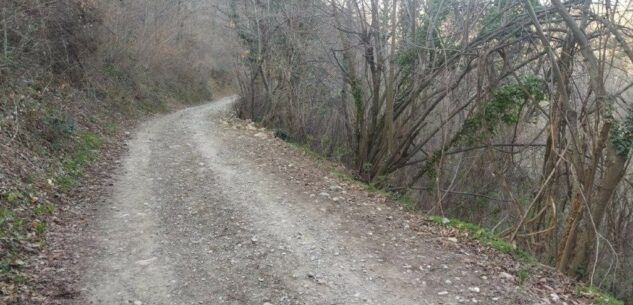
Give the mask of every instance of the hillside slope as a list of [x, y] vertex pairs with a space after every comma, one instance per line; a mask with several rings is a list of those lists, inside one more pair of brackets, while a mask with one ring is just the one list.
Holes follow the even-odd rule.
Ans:
[[[86, 183], [86, 177], [103, 170], [113, 157], [108, 155], [118, 148], [121, 135], [134, 124], [150, 115], [209, 100], [211, 95], [204, 64], [194, 71], [178, 62], [192, 59], [184, 55], [186, 51], [167, 49], [162, 41], [150, 42], [134, 39], [155, 50], [150, 56], [116, 33], [110, 25], [112, 14], [120, 16], [121, 7], [100, 5], [91, 1], [75, 0], [50, 1], [24, 0], [7, 0], [0, 4], [0, 252], [0, 303], [38, 304], [50, 288], [51, 282], [43, 283], [36, 270], [44, 253], [51, 244], [46, 235], [50, 228], [59, 224], [62, 214], [81, 196], [80, 187]], [[187, 34], [160, 32], [167, 36], [181, 35], [184, 44], [197, 45]], [[126, 33], [134, 33], [137, 29], [131, 18], [127, 22]], [[127, 7], [127, 17], [147, 12], [136, 12]], [[170, 74], [158, 72], [169, 68]]]

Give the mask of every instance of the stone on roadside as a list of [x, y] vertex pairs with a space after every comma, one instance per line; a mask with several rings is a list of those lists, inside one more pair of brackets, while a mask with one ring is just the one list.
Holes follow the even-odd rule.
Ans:
[[329, 187], [330, 191], [331, 191], [335, 192], [343, 190], [343, 188], [337, 185], [332, 185]]
[[505, 272], [501, 272], [499, 275], [500, 278], [510, 281], [514, 281], [514, 276], [510, 274]]
[[258, 132], [260, 133], [256, 133], [254, 136], [254, 137], [262, 139], [267, 139], [268, 137], [266, 133]]

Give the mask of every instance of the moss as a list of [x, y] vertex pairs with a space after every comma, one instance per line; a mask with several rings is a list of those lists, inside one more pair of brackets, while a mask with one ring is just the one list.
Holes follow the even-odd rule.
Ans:
[[593, 298], [596, 305], [624, 305], [624, 302], [619, 300], [610, 294], [603, 291], [596, 287], [584, 286], [578, 286], [576, 290], [579, 295], [587, 296]]

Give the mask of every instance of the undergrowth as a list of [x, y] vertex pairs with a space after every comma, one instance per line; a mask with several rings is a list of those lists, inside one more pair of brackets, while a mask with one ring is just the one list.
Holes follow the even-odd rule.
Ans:
[[[105, 14], [120, 12], [127, 8], [121, 5], [121, 9], [95, 2], [75, 1], [4, 0], [0, 5], [0, 131], [0, 304], [39, 304], [37, 292], [32, 289], [34, 278], [28, 273], [38, 255], [46, 246], [44, 239], [52, 215], [71, 198], [87, 174], [87, 168], [92, 167], [107, 143], [113, 143], [123, 128], [148, 115], [168, 111], [177, 107], [211, 100], [208, 67], [204, 65], [193, 67], [178, 50], [173, 41], [165, 42], [170, 48], [161, 47], [162, 39], [151, 42], [152, 56], [140, 52], [126, 39], [119, 39], [117, 35], [133, 31], [134, 26], [125, 27], [124, 33], [113, 33], [106, 23], [112, 21]], [[184, 34], [182, 42], [189, 45], [195, 42]], [[148, 39], [153, 35], [143, 35], [139, 39]], [[127, 22], [134, 23], [137, 19], [131, 18]]]
[[[451, 219], [440, 216], [431, 216], [427, 219], [436, 224], [450, 227], [467, 234], [482, 244], [502, 253], [510, 255], [516, 260], [521, 263], [521, 267], [516, 273], [516, 278], [518, 286], [523, 286], [527, 281], [532, 273], [533, 269], [538, 265], [538, 260], [531, 254], [519, 248], [490, 231], [478, 225], [457, 219]], [[417, 206], [412, 198], [405, 194], [385, 191], [376, 185], [356, 178], [338, 167], [336, 161], [328, 165], [331, 174], [342, 181], [352, 184], [368, 192], [389, 198], [400, 204], [409, 211], [417, 210]], [[598, 288], [579, 285], [577, 288], [577, 295], [592, 298], [596, 305], [624, 305], [624, 303], [611, 295]], [[321, 164], [328, 160], [324, 156], [314, 151], [306, 144], [291, 142], [287, 142], [288, 146], [300, 152]]]
[[577, 294], [588, 297], [592, 298], [595, 302], [596, 305], [625, 305], [623, 301], [619, 300], [610, 294], [605, 292], [600, 289], [595, 287], [591, 287], [583, 285], [577, 286]]
[[[383, 189], [379, 186], [379, 183], [367, 182], [361, 179], [356, 178], [348, 172], [340, 169], [340, 166], [336, 165], [340, 163], [336, 161], [331, 161], [330, 168], [330, 173], [341, 180], [354, 185], [368, 192], [388, 198], [398, 203], [409, 211], [413, 211], [417, 209], [417, 205], [414, 199], [409, 196], [405, 193], [395, 192], [390, 192]], [[320, 163], [329, 160], [313, 150], [306, 144], [291, 142], [287, 142], [290, 147], [302, 152], [305, 155]]]
[[486, 229], [481, 227], [478, 225], [462, 221], [458, 219], [450, 219], [439, 216], [430, 216], [428, 219], [432, 222], [454, 228], [469, 235], [479, 241], [484, 245], [489, 246], [503, 253], [512, 255], [516, 259], [522, 262], [528, 263], [537, 261], [534, 257], [528, 253], [518, 248], [509, 242], [503, 239]]
[[62, 160], [60, 170], [55, 176], [55, 181], [62, 191], [66, 192], [70, 191], [79, 184], [79, 180], [83, 173], [83, 169], [87, 163], [94, 161], [96, 158], [98, 150], [103, 142], [99, 135], [89, 131], [86, 131], [79, 133], [74, 151], [68, 158]]
[[[492, 248], [502, 253], [508, 254], [521, 263], [521, 267], [516, 273], [517, 282], [519, 286], [523, 286], [530, 276], [532, 269], [537, 265], [537, 259], [527, 252], [520, 249], [486, 229], [482, 228], [478, 225], [462, 221], [458, 219], [450, 219], [439, 216], [430, 216], [428, 219], [432, 222], [441, 225], [447, 226], [468, 234], [469, 236], [474, 238], [483, 244]], [[590, 287], [583, 284], [577, 286], [577, 295], [588, 297], [592, 299], [596, 305], [625, 305], [622, 301], [596, 287]]]

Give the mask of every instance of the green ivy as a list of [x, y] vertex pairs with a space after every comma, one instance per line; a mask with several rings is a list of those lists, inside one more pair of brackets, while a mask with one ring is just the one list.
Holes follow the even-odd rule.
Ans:
[[611, 137], [611, 141], [615, 147], [617, 151], [618, 155], [623, 157], [628, 158], [632, 148], [633, 148], [633, 106], [628, 111], [627, 115], [623, 121], [615, 124], [616, 125], [612, 128]]
[[[449, 143], [447, 147], [452, 147], [458, 145], [471, 146], [486, 140], [495, 135], [500, 125], [511, 125], [519, 122], [521, 111], [525, 104], [530, 101], [535, 102], [542, 101], [545, 97], [543, 81], [535, 76], [529, 76], [520, 81], [502, 86], [494, 92], [491, 99], [484, 102], [480, 105], [480, 109], [475, 110], [471, 116], [466, 119], [462, 128]], [[433, 179], [436, 175], [434, 167], [440, 159], [443, 153], [440, 149], [434, 152], [430, 158], [421, 165], [420, 171]]]
[[543, 81], [536, 77], [531, 76], [517, 82], [505, 85], [495, 91], [491, 99], [483, 103], [480, 109], [472, 114], [465, 122], [462, 129], [453, 142], [463, 142], [466, 144], [471, 145], [495, 135], [500, 124], [511, 125], [519, 122], [521, 110], [526, 102], [530, 101], [540, 101], [544, 99], [545, 95], [543, 89]]
[[[496, 31], [506, 25], [501, 22], [505, 19], [507, 23], [525, 15], [525, 6], [521, 1], [511, 0], [495, 0], [490, 8], [486, 13], [483, 19], [482, 26], [480, 33], [480, 37]], [[537, 0], [530, 0], [531, 5], [537, 12], [543, 9], [543, 5]]]

